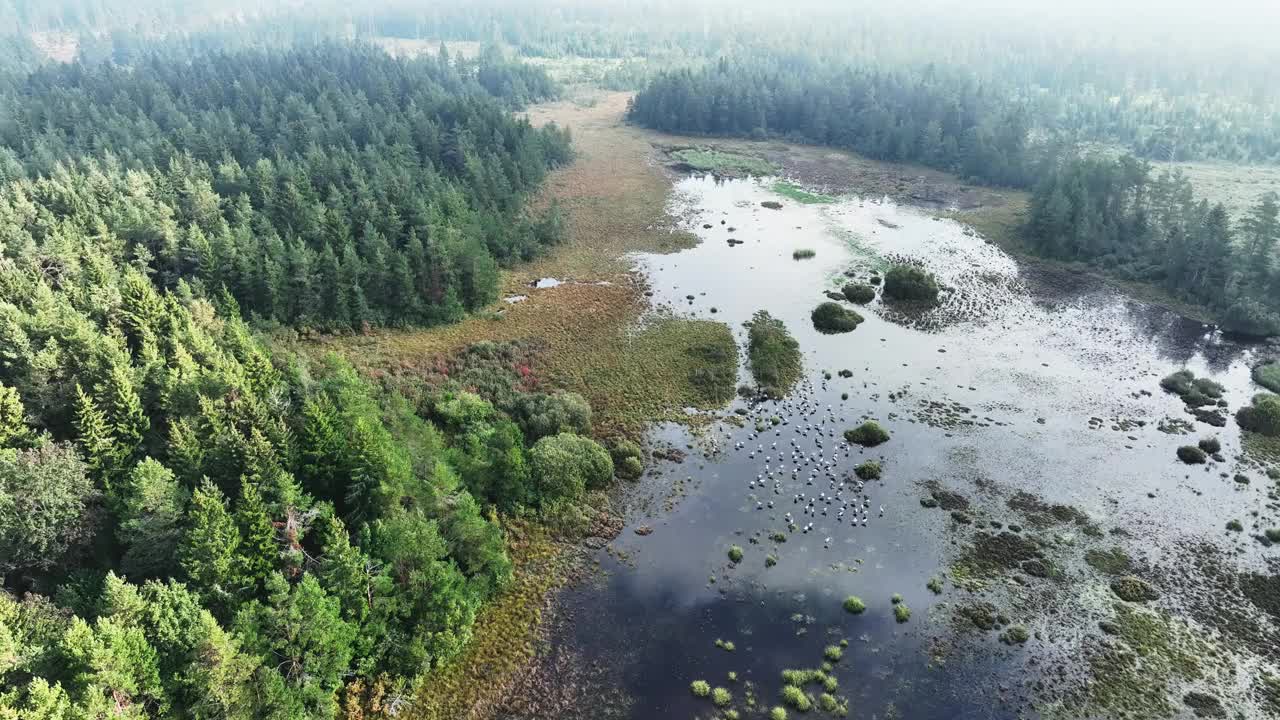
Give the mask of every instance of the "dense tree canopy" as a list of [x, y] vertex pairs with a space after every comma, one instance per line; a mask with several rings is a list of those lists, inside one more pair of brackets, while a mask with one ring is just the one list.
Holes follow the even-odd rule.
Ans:
[[132, 68], [74, 65], [40, 70], [11, 89], [0, 113], [0, 173], [13, 182], [3, 188], [5, 254], [20, 264], [41, 261], [31, 255], [55, 233], [68, 243], [106, 236], [114, 261], [135, 264], [167, 290], [185, 285], [196, 296], [233, 299], [247, 315], [298, 325], [335, 328], [451, 321], [495, 299], [498, 263], [531, 257], [560, 236], [556, 210], [541, 218], [525, 218], [522, 201], [541, 181], [548, 168], [568, 158], [568, 137], [553, 126], [540, 131], [510, 116], [507, 105], [544, 97], [552, 87], [526, 80], [527, 72], [494, 57], [473, 64], [452, 62], [447, 55], [403, 62], [369, 47], [324, 45], [281, 52], [218, 53], [189, 63], [156, 56]]
[[[552, 91], [544, 76], [491, 55], [472, 62], [441, 56], [402, 62], [368, 47], [326, 45], [289, 50], [215, 54], [187, 62], [45, 68], [9, 86], [0, 124], [6, 178], [0, 193], [0, 688], [0, 717], [331, 718], [345, 684], [368, 681], [399, 687], [460, 653], [481, 607], [511, 581], [503, 520], [561, 512], [613, 476], [609, 453], [591, 439], [591, 408], [577, 395], [544, 392], [518, 346], [479, 346], [455, 358], [456, 375], [371, 383], [338, 357], [307, 357], [266, 345], [253, 331], [253, 319], [320, 328], [449, 321], [493, 298], [498, 263], [530, 256], [556, 237], [559, 217], [525, 218], [522, 203], [551, 166], [568, 158], [567, 134], [512, 118], [511, 107]], [[571, 498], [560, 492], [562, 467], [533, 460], [553, 439], [582, 481]]]

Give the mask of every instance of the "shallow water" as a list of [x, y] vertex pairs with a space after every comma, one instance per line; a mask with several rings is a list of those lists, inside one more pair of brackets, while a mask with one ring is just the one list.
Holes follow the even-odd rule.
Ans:
[[[723, 181], [692, 176], [677, 183], [673, 210], [703, 242], [687, 252], [641, 257], [656, 303], [693, 316], [726, 321], [746, 346], [742, 323], [762, 308], [785, 322], [805, 353], [805, 379], [786, 400], [752, 407], [745, 428], [719, 421], [696, 439], [677, 426], [655, 429], [654, 445], [697, 446], [683, 463], [657, 462], [661, 476], [642, 479], [627, 528], [599, 558], [607, 573], [598, 582], [568, 591], [562, 601], [574, 620], [561, 641], [600, 663], [633, 698], [630, 718], [711, 717], [713, 706], [688, 691], [695, 678], [731, 689], [736, 709], [745, 710], [744, 681], [753, 681], [758, 707], [777, 705], [781, 670], [821, 665], [824, 646], [848, 639], [849, 645], [834, 671], [853, 717], [995, 718], [1025, 715], [1031, 653], [983, 638], [939, 652], [936, 642], [948, 633], [939, 611], [951, 594], [936, 596], [924, 587], [956, 551], [946, 512], [921, 508], [922, 483], [933, 480], [970, 496], [1024, 490], [1086, 512], [1094, 522], [1142, 537], [1147, 559], [1178, 539], [1219, 537], [1225, 518], [1244, 516], [1259, 504], [1257, 492], [1217, 477], [1230, 463], [1210, 471], [1178, 465], [1173, 450], [1206, 434], [1220, 437], [1227, 458], [1237, 454], [1240, 440], [1234, 421], [1219, 430], [1199, 423], [1191, 436], [1168, 435], [1155, 427], [1162, 417], [1190, 419], [1179, 400], [1160, 391], [1159, 378], [1185, 366], [1223, 383], [1233, 410], [1256, 391], [1248, 379], [1252, 350], [1225, 340], [1199, 323], [1135, 301], [1079, 276], [1021, 269], [1015, 261], [952, 221], [935, 218], [927, 211], [864, 198], [827, 205], [760, 206], [775, 199], [766, 181]], [[859, 310], [867, 321], [849, 334], [823, 335], [813, 329], [808, 313], [853, 270], [860, 279], [895, 255], [920, 260], [951, 289], [941, 309], [922, 317], [903, 317], [877, 302]], [[872, 450], [848, 446], [841, 432], [873, 417], [892, 433], [892, 441]], [[847, 476], [866, 458], [881, 458], [885, 476], [860, 488]], [[793, 476], [792, 448], [832, 464], [832, 478], [806, 464]], [[964, 409], [945, 423], [926, 422], [928, 400]], [[899, 592], [913, 612], [910, 623], [895, 623], [889, 598]], [[842, 494], [823, 514], [802, 514], [810, 497]], [[866, 614], [844, 613], [840, 602], [851, 593], [867, 601]], [[1027, 627], [1048, 636], [1073, 632], [1036, 618]], [[785, 528], [787, 511], [799, 526], [782, 544], [766, 536]], [[757, 435], [755, 421], [775, 415], [785, 423]], [[744, 548], [745, 560], [734, 567], [725, 555], [732, 544]], [[853, 499], [855, 523], [835, 513]], [[817, 251], [812, 259], [792, 260], [798, 247]], [[717, 638], [736, 644], [733, 653], [715, 647]], [[767, 553], [777, 555], [777, 567], [765, 568]], [[645, 524], [654, 528], [646, 537], [632, 531]]]

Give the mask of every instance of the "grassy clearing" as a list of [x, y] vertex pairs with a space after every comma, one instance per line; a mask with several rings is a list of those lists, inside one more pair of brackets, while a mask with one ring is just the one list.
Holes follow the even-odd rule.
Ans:
[[759, 157], [740, 153], [724, 151], [708, 147], [682, 148], [671, 151], [671, 157], [695, 170], [710, 172], [720, 175], [747, 175], [764, 176], [777, 174], [780, 170], [775, 164]]
[[775, 193], [802, 204], [828, 204], [837, 202], [837, 198], [833, 196], [812, 192], [794, 183], [786, 181], [778, 181], [773, 183], [770, 189]]

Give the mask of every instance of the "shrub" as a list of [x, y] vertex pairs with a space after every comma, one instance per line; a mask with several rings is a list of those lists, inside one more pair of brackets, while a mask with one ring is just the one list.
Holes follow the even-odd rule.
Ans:
[[692, 682], [690, 687], [693, 694], [698, 697], [706, 697], [710, 695], [711, 691], [710, 685], [705, 681], [701, 680], [697, 680]]
[[844, 436], [848, 442], [866, 447], [876, 446], [888, 441], [891, 436], [876, 421], [868, 421], [853, 429], [845, 431]]
[[814, 250], [806, 248], [794, 250], [793, 253], [793, 259], [797, 260], [813, 258], [816, 254]]
[[1280, 393], [1280, 362], [1272, 362], [1257, 366], [1253, 369], [1252, 376], [1255, 382], [1274, 393]]
[[896, 593], [891, 596], [891, 602], [893, 605], [897, 605], [903, 602], [903, 598], [900, 594]]
[[1207, 437], [1200, 440], [1198, 444], [1199, 449], [1205, 453], [1211, 455], [1219, 453], [1221, 450], [1221, 442], [1215, 437]]
[[563, 498], [573, 500], [581, 498], [586, 490], [602, 488], [608, 485], [614, 474], [614, 465], [609, 453], [601, 446], [591, 439], [569, 433], [561, 433], [539, 440], [529, 451], [531, 471], [541, 497], [552, 499]]
[[615, 466], [615, 472], [618, 477], [623, 479], [632, 480], [639, 478], [644, 472], [643, 451], [639, 444], [633, 441], [625, 439], [615, 439], [609, 445], [609, 452]]
[[937, 303], [939, 287], [934, 276], [921, 268], [905, 265], [896, 265], [886, 273], [884, 281], [884, 292], [887, 297], [901, 301], [929, 303]]
[[1204, 464], [1207, 460], [1207, 456], [1204, 450], [1196, 446], [1182, 446], [1177, 449], [1177, 456], [1184, 464]]
[[856, 283], [845, 284], [841, 292], [848, 301], [859, 304], [866, 304], [873, 301], [876, 296], [876, 292], [873, 286], [868, 284]]
[[1171, 374], [1163, 378], [1160, 383], [1161, 387], [1167, 391], [1179, 395], [1185, 395], [1190, 392], [1195, 378], [1193, 373], [1189, 370], [1184, 369]]
[[743, 550], [741, 547], [734, 545], [729, 548], [728, 553], [728, 557], [732, 563], [737, 564], [741, 562], [743, 558]]
[[843, 658], [843, 651], [839, 646], [833, 645], [829, 645], [824, 650], [824, 657], [831, 662], [837, 662]]
[[729, 690], [722, 687], [715, 687], [711, 693], [712, 703], [718, 707], [727, 707], [732, 701], [732, 696]]
[[857, 477], [863, 480], [872, 480], [879, 479], [882, 473], [882, 469], [880, 463], [873, 461], [867, 461], [862, 463], [855, 468], [855, 473]]
[[835, 334], [853, 331], [865, 319], [855, 311], [833, 302], [825, 302], [816, 307], [811, 314], [811, 319], [816, 330], [825, 334]]
[[843, 607], [848, 613], [859, 614], [865, 611], [866, 607], [864, 602], [859, 597], [850, 595], [843, 601]]
[[1227, 332], [1254, 337], [1265, 337], [1280, 334], [1280, 318], [1257, 301], [1249, 300], [1240, 300], [1228, 307], [1222, 320], [1222, 326]]
[[769, 716], [769, 720], [787, 720], [788, 715], [784, 707], [776, 706], [771, 709]]
[[910, 620], [911, 612], [906, 603], [898, 603], [893, 606], [893, 612], [895, 619], [898, 623], [904, 623]]
[[824, 711], [828, 713], [834, 713], [838, 707], [838, 703], [832, 695], [825, 693], [819, 696], [819, 707]]
[[1253, 397], [1251, 405], [1239, 409], [1236, 416], [1238, 423], [1243, 429], [1272, 437], [1280, 436], [1280, 395], [1268, 393], [1262, 393]]
[[766, 567], [774, 567], [777, 563], [777, 558], [771, 554], [766, 556], [765, 563]]
[[1226, 525], [1226, 529], [1235, 532], [1243, 532], [1244, 529], [1242, 523], [1237, 519], [1233, 519], [1228, 521]]

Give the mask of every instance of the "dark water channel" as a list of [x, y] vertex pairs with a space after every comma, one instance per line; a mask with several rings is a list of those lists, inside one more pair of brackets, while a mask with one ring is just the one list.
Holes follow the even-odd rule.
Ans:
[[[562, 598], [573, 621], [558, 639], [608, 668], [608, 677], [632, 697], [629, 718], [718, 718], [709, 700], [693, 697], [689, 682], [698, 679], [729, 689], [743, 718], [780, 703], [781, 669], [818, 667], [826, 645], [849, 642], [834, 671], [851, 717], [994, 718], [1026, 716], [1035, 703], [1024, 688], [1037, 655], [986, 638], [964, 652], [937, 650], [947, 628], [934, 607], [950, 599], [925, 588], [955, 550], [945, 512], [921, 508], [922, 484], [932, 479], [970, 495], [1023, 490], [1079, 509], [1106, 527], [1122, 525], [1152, 554], [1176, 537], [1219, 537], [1224, 519], [1244, 515], [1259, 503], [1256, 493], [1174, 460], [1174, 449], [1206, 434], [1218, 435], [1229, 458], [1241, 442], [1233, 421], [1221, 430], [1198, 424], [1190, 436], [1169, 435], [1156, 428], [1164, 417], [1190, 419], [1179, 400], [1160, 392], [1159, 378], [1184, 366], [1224, 383], [1232, 409], [1258, 390], [1248, 380], [1252, 350], [1222, 339], [1209, 328], [1080, 278], [1026, 269], [958, 224], [923, 210], [865, 198], [807, 206], [773, 195], [765, 181], [723, 181], [693, 177], [677, 183], [673, 209], [704, 242], [689, 251], [642, 258], [657, 303], [687, 315], [727, 322], [745, 347], [744, 322], [761, 308], [784, 320], [805, 353], [805, 379], [785, 401], [752, 406], [740, 399], [724, 411], [751, 407], [744, 427], [723, 420], [698, 433], [668, 426], [654, 430], [653, 444], [687, 449], [683, 463], [655, 462], [656, 475], [642, 480], [626, 528], [599, 557], [606, 573]], [[867, 320], [851, 334], [823, 335], [814, 331], [808, 313], [853, 270], [861, 278], [895, 255], [921, 260], [950, 289], [942, 308], [925, 317], [899, 318], [879, 301], [859, 310]], [[865, 418], [876, 418], [892, 435], [891, 442], [866, 450], [846, 444], [840, 434]], [[884, 478], [859, 486], [852, 467], [868, 457], [882, 460]], [[909, 623], [895, 623], [889, 598], [898, 592], [913, 612]], [[852, 616], [840, 605], [852, 593], [866, 601], [867, 612]], [[1032, 632], [1067, 632], [1042, 619], [1029, 620]], [[742, 546], [746, 557], [735, 566], [726, 555], [730, 545]], [[799, 247], [816, 251], [810, 260], [791, 258]], [[757, 709], [747, 708], [747, 680], [752, 684]], [[761, 207], [764, 200], [782, 200], [781, 211]], [[787, 532], [785, 543], [769, 540], [774, 531]], [[731, 652], [715, 646], [718, 639], [735, 644]], [[938, 404], [952, 412], [939, 420]]]

